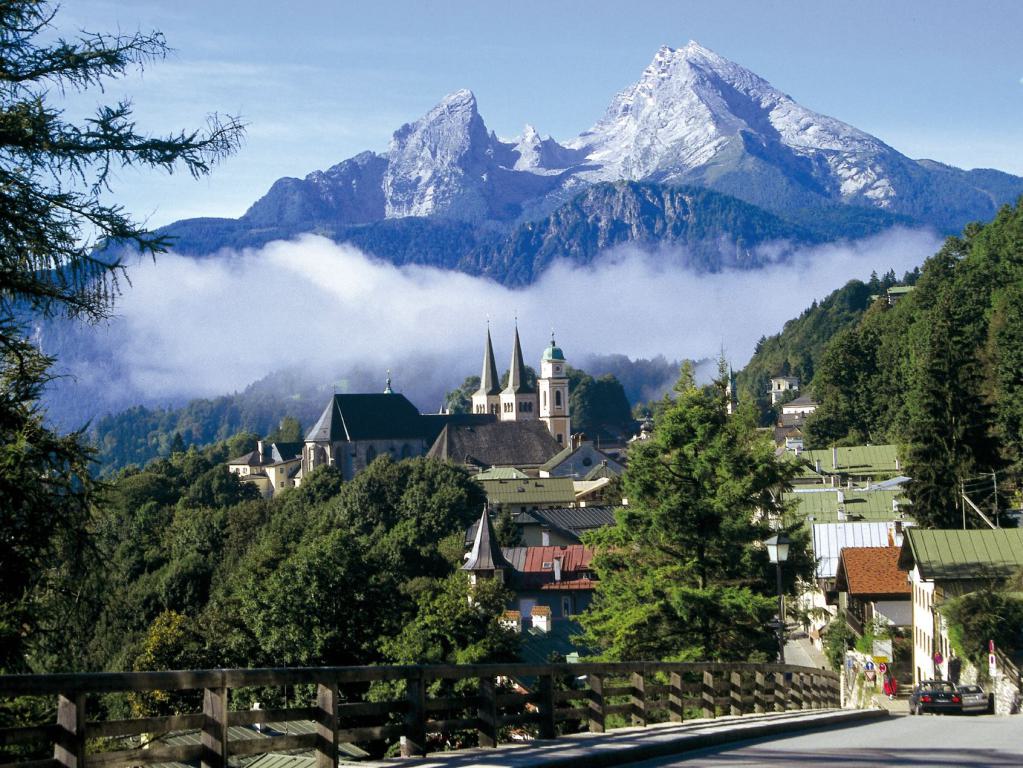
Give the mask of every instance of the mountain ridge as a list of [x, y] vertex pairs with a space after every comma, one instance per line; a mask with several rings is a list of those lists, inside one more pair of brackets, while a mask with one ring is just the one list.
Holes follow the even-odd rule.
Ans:
[[[178, 250], [196, 255], [223, 247], [246, 247], [307, 232], [320, 233], [339, 241], [396, 241], [396, 252], [380, 246], [372, 255], [399, 264], [415, 262], [404, 244], [413, 237], [427, 255], [455, 248], [455, 253], [416, 262], [469, 270], [486, 260], [477, 251], [480, 241], [501, 253], [509, 248], [500, 238], [520, 239], [521, 227], [554, 217], [596, 184], [637, 181], [670, 189], [697, 186], [731, 196], [801, 228], [817, 209], [835, 221], [834, 208], [876, 211], [875, 220], [931, 227], [944, 234], [958, 231], [969, 221], [990, 219], [1000, 206], [1023, 194], [1023, 179], [992, 169], [963, 170], [932, 160], [914, 161], [873, 136], [835, 118], [806, 109], [762, 77], [694, 42], [680, 48], [661, 47], [637, 82], [615, 94], [603, 116], [593, 126], [563, 143], [543, 136], [528, 123], [520, 136], [505, 141], [487, 128], [472, 91], [463, 88], [448, 95], [424, 115], [399, 127], [385, 153], [363, 152], [303, 178], [280, 179], [237, 220], [182, 220], [162, 230], [178, 236]], [[738, 242], [739, 235], [722, 225], [711, 239]], [[602, 213], [605, 230], [623, 226], [609, 209]], [[671, 231], [671, 222], [654, 220], [639, 230]], [[859, 237], [864, 232], [854, 227], [831, 231], [833, 237]], [[514, 282], [511, 276], [492, 270], [485, 272], [501, 282]], [[437, 230], [437, 243], [428, 242], [425, 232]], [[695, 263], [720, 269], [701, 256]], [[550, 261], [538, 252], [533, 260]]]

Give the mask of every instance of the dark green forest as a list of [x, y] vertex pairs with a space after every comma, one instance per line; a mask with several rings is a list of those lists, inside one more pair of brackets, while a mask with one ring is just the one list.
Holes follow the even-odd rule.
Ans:
[[462, 561], [464, 531], [484, 506], [482, 490], [457, 468], [421, 458], [396, 463], [381, 457], [353, 481], [342, 485], [338, 472], [329, 466], [312, 473], [299, 488], [267, 500], [227, 471], [225, 457], [251, 448], [254, 435], [241, 435], [200, 451], [192, 448], [152, 462], [144, 469], [125, 469], [110, 482], [85, 531], [81, 557], [36, 593], [40, 629], [29, 639], [31, 666], [49, 670], [199, 668], [238, 666], [350, 665], [386, 662], [467, 662], [514, 657], [519, 638], [501, 630], [496, 620], [508, 597], [497, 583], [474, 591], [475, 608], [468, 601], [468, 581], [456, 570]]
[[[801, 377], [821, 404], [806, 425], [807, 448], [870, 443], [900, 444], [911, 482], [909, 493], [919, 522], [939, 527], [962, 525], [958, 508], [960, 489], [993, 488], [992, 473], [1001, 477], [997, 497], [985, 499], [991, 509], [1004, 508], [1013, 501], [1023, 460], [1023, 210], [1023, 203], [1002, 208], [991, 223], [969, 225], [959, 237], [949, 238], [939, 252], [927, 260], [918, 275], [909, 276], [916, 289], [894, 305], [869, 299], [877, 292], [871, 284], [852, 282], [787, 324], [781, 335], [763, 340], [741, 380], [747, 394], [764, 392], [765, 377], [788, 370]], [[892, 282], [893, 274], [879, 281], [879, 287]], [[969, 517], [973, 525], [984, 525], [980, 518]]]

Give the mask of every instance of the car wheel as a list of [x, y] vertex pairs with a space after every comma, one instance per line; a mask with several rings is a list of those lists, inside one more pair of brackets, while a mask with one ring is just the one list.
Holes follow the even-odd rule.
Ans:
[[915, 708], [915, 714], [920, 717], [923, 713], [923, 709], [921, 704], [919, 703], [918, 702]]

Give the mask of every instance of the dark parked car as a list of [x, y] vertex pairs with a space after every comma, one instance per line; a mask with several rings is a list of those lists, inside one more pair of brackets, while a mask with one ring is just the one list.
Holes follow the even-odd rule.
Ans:
[[909, 702], [910, 714], [919, 715], [925, 712], [949, 712], [958, 713], [962, 711], [962, 697], [955, 685], [947, 681], [939, 680], [921, 681], [915, 688], [910, 697]]
[[974, 685], [962, 685], [958, 690], [962, 699], [962, 711], [965, 713], [984, 713], [989, 711], [989, 699], [988, 695], [980, 686]]

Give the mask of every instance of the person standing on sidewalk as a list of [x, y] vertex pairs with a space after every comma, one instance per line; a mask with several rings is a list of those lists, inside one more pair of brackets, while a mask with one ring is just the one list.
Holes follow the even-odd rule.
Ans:
[[893, 700], [897, 694], [898, 683], [889, 669], [884, 674], [883, 689], [889, 700]]

